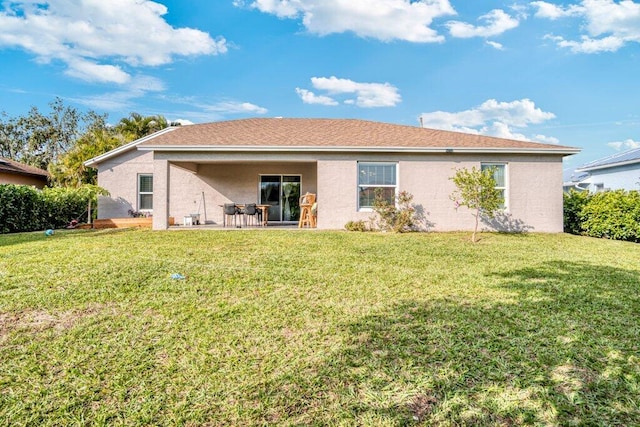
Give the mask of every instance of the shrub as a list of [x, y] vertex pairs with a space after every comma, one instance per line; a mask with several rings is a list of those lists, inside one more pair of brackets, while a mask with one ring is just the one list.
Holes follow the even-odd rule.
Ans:
[[415, 228], [416, 222], [416, 211], [414, 206], [412, 205], [413, 195], [405, 191], [401, 191], [396, 198], [395, 203], [392, 203], [383, 196], [381, 189], [376, 189], [373, 209], [378, 216], [377, 220], [373, 217], [372, 222], [382, 230], [387, 231], [402, 232], [411, 231]]
[[0, 233], [10, 233], [24, 231], [32, 231], [44, 228], [43, 211], [43, 207], [39, 191], [31, 186], [8, 184], [0, 184]]
[[571, 189], [568, 193], [564, 193], [563, 198], [564, 199], [563, 208], [564, 232], [575, 234], [580, 234], [584, 231], [582, 227], [581, 212], [588, 203], [592, 195], [587, 191], [578, 191]]
[[88, 209], [90, 201], [95, 207], [98, 194], [104, 194], [104, 190], [94, 186], [85, 186], [78, 188], [46, 188], [42, 190], [38, 190], [31, 186], [8, 184], [0, 184], [0, 233], [9, 233], [41, 230], [47, 228], [58, 228], [66, 226], [72, 220], [82, 220]]
[[44, 228], [57, 228], [65, 226], [73, 219], [80, 221], [86, 220], [86, 213], [89, 200], [86, 194], [84, 194], [76, 189], [59, 187], [57, 188], [47, 188], [42, 190], [41, 197], [44, 205], [43, 214], [46, 218]]
[[628, 191], [619, 190], [599, 193], [592, 195], [582, 209], [579, 216], [582, 222], [581, 226], [585, 234], [592, 237], [599, 237], [636, 242], [640, 242], [640, 193], [636, 191]]
[[368, 229], [367, 224], [366, 225], [365, 221], [360, 220], [358, 221], [350, 221], [345, 224], [345, 229], [348, 231], [364, 232], [369, 230]]

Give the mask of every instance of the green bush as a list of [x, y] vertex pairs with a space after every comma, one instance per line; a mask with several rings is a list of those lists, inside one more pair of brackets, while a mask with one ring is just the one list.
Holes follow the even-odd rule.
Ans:
[[591, 195], [588, 191], [577, 191], [572, 189], [568, 192], [564, 193], [564, 201], [563, 205], [564, 209], [564, 230], [565, 232], [579, 235], [583, 233], [582, 225], [582, 221], [580, 216], [585, 205], [589, 202]]
[[41, 196], [43, 201], [46, 218], [45, 224], [45, 228], [55, 228], [63, 226], [67, 224], [74, 219], [83, 222], [87, 220], [86, 213], [89, 200], [88, 195], [77, 189], [57, 187], [59, 188], [47, 188], [42, 191]]
[[629, 191], [618, 190], [593, 194], [580, 212], [581, 226], [585, 234], [592, 237], [599, 237], [636, 242], [640, 242], [640, 193], [636, 191]]
[[47, 188], [40, 190], [30, 186], [9, 184], [0, 184], [0, 233], [4, 234], [9, 233], [42, 230], [48, 228], [58, 228], [66, 226], [72, 220], [84, 220], [80, 216], [85, 216], [90, 198], [94, 206], [96, 197], [84, 188]]
[[0, 184], [0, 233], [9, 233], [23, 231], [31, 231], [41, 229], [42, 223], [42, 204], [40, 198], [39, 191], [33, 187], [21, 185], [5, 184]]
[[405, 232], [414, 230], [416, 225], [416, 210], [412, 203], [413, 195], [406, 191], [401, 191], [397, 196], [393, 203], [385, 199], [380, 188], [375, 190], [375, 197], [373, 205], [373, 210], [378, 216], [377, 221], [373, 217], [371, 222], [383, 231]]
[[356, 221], [350, 221], [345, 224], [345, 229], [348, 231], [364, 232], [369, 230], [368, 229], [367, 225], [364, 220], [360, 220]]

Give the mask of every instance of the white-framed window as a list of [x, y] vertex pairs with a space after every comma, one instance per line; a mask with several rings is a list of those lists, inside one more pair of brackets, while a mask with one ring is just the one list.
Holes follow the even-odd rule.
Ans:
[[485, 171], [484, 170], [492, 168], [494, 172], [493, 177], [496, 183], [496, 189], [501, 193], [502, 199], [501, 208], [506, 209], [508, 205], [507, 201], [508, 199], [507, 183], [506, 164], [504, 163], [481, 163], [481, 170]]
[[373, 208], [376, 190], [381, 189], [383, 197], [391, 203], [395, 203], [397, 191], [397, 163], [389, 162], [358, 162], [358, 209], [369, 209]]
[[151, 211], [153, 208], [153, 174], [138, 174], [138, 211]]

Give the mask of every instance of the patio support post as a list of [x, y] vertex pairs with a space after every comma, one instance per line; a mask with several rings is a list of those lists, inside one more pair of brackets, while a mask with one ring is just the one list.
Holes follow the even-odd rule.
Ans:
[[170, 190], [169, 186], [170, 178], [170, 166], [168, 160], [154, 158], [153, 191], [153, 230], [164, 230], [168, 229], [169, 221], [169, 198]]

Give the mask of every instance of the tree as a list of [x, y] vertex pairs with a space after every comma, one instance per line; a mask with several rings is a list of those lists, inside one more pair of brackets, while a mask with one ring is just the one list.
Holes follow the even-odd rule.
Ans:
[[85, 114], [79, 112], [76, 108], [64, 105], [63, 99], [56, 98], [49, 104], [51, 111], [45, 115], [36, 107], [32, 107], [27, 115], [14, 118], [9, 118], [3, 113], [0, 123], [0, 148], [2, 156], [37, 167], [45, 169], [75, 145], [76, 141], [89, 129], [97, 127], [104, 127], [106, 116], [99, 115], [92, 111]]
[[19, 156], [21, 151], [18, 135], [17, 120], [13, 118], [9, 118], [6, 113], [0, 113], [0, 157], [3, 157], [18, 161], [20, 160]]
[[122, 118], [116, 127], [120, 133], [121, 133], [126, 137], [129, 142], [143, 137], [163, 129], [169, 126], [167, 120], [161, 115], [144, 116], [133, 111], [127, 118]]
[[460, 206], [464, 206], [472, 210], [475, 218], [475, 225], [472, 237], [472, 242], [476, 243], [476, 236], [480, 218], [482, 216], [493, 218], [504, 202], [503, 197], [500, 191], [496, 189], [496, 182], [494, 178], [494, 168], [490, 168], [483, 170], [474, 167], [470, 170], [465, 168], [461, 169], [457, 169], [455, 175], [449, 179], [453, 181], [457, 188], [450, 197], [456, 204], [456, 209]]
[[70, 150], [60, 156], [56, 162], [50, 164], [48, 170], [51, 176], [53, 183], [57, 185], [73, 187], [79, 187], [85, 184], [97, 184], [97, 170], [93, 168], [89, 168], [84, 165], [85, 161], [119, 147], [127, 142], [124, 136], [117, 132], [112, 128], [102, 127], [95, 127], [83, 135]]

